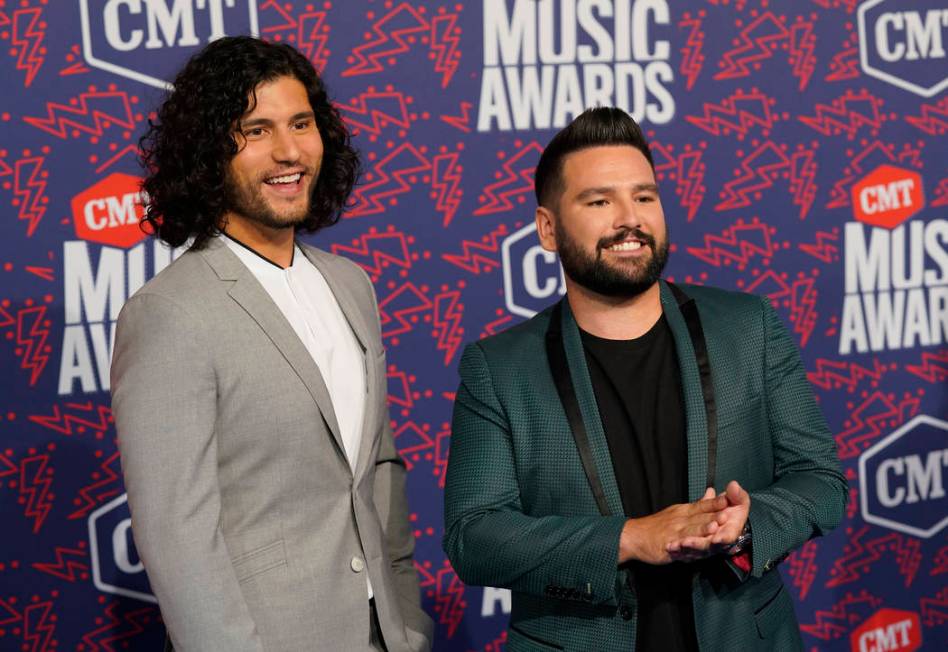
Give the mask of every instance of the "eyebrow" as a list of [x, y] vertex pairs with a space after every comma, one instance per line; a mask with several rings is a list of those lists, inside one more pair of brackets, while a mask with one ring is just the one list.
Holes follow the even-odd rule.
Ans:
[[[239, 121], [239, 128], [244, 129], [251, 127], [262, 126], [273, 126], [273, 121], [267, 118], [255, 118], [253, 119]], [[288, 121], [289, 122], [294, 122], [305, 118], [315, 119], [315, 115], [313, 111], [305, 111], [292, 115]]]
[[[587, 188], [577, 194], [576, 199], [581, 200], [596, 195], [607, 195], [613, 193], [616, 189], [615, 185], [598, 187]], [[632, 186], [630, 190], [634, 193], [651, 191], [657, 194], [658, 190], [657, 184], [651, 183], [640, 183]]]

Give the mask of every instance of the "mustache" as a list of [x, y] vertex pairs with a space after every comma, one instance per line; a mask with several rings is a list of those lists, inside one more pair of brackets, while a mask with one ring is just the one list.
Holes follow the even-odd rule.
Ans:
[[644, 232], [637, 228], [624, 228], [618, 232], [615, 236], [600, 239], [597, 244], [597, 248], [601, 250], [622, 242], [629, 238], [630, 235], [641, 241], [654, 250], [656, 245], [654, 237]]

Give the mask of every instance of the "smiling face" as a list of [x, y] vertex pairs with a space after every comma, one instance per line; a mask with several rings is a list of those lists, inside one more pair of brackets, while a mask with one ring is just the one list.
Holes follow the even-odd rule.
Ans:
[[285, 76], [258, 85], [255, 90], [255, 104], [240, 120], [234, 133], [239, 149], [229, 165], [226, 183], [228, 211], [225, 216], [226, 223], [242, 229], [252, 228], [286, 229], [304, 222], [310, 212], [312, 192], [323, 156], [323, 145], [305, 87], [296, 78]]
[[632, 298], [651, 288], [658, 281], [668, 257], [667, 231], [653, 170], [642, 153], [633, 146], [594, 146], [571, 153], [563, 159], [561, 172], [562, 192], [554, 208], [537, 208], [537, 229], [543, 248], [558, 253], [566, 275], [570, 280], [588, 290], [606, 296]]

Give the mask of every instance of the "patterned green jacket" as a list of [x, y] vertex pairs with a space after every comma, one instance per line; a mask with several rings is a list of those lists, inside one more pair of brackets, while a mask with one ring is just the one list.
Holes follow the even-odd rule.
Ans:
[[[460, 578], [470, 584], [510, 588], [514, 594], [506, 650], [631, 651], [635, 649], [635, 596], [617, 562], [619, 537], [625, 518], [575, 319], [565, 299], [559, 312], [549, 309], [506, 332], [467, 346], [461, 361], [445, 495], [445, 550]], [[796, 346], [766, 299], [711, 288], [683, 286], [685, 297], [679, 299], [663, 281], [660, 298], [675, 340], [686, 412], [689, 498], [701, 498], [709, 478], [709, 449], [717, 492], [736, 479], [751, 494], [752, 570], [746, 575], [721, 556], [694, 564], [693, 600], [697, 636], [701, 650], [784, 650], [803, 649], [792, 603], [775, 565], [809, 538], [826, 533], [840, 522], [847, 497], [847, 486], [828, 427], [814, 400]], [[547, 338], [560, 336], [565, 359], [579, 409], [571, 429], [548, 356]], [[580, 417], [588, 439], [586, 471], [573, 430]], [[602, 488], [599, 504], [592, 487], [590, 472]], [[711, 374], [702, 387], [701, 359]], [[694, 335], [695, 311], [704, 337]], [[552, 314], [562, 315], [550, 329]]]

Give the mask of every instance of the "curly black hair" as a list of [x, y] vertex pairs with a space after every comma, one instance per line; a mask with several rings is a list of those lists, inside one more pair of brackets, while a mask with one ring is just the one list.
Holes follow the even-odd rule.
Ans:
[[255, 89], [259, 84], [287, 76], [297, 78], [306, 89], [324, 148], [320, 172], [313, 188], [310, 215], [295, 228], [310, 233], [337, 222], [360, 172], [359, 155], [350, 144], [350, 135], [338, 112], [330, 102], [326, 88], [310, 62], [291, 46], [244, 36], [217, 39], [190, 59], [174, 80], [174, 86], [140, 140], [141, 160], [147, 175], [142, 187], [150, 198], [141, 225], [168, 244], [177, 248], [193, 238], [192, 248], [201, 248], [209, 238], [218, 234], [221, 217], [228, 208], [225, 181], [228, 165], [240, 149], [233, 135], [238, 120], [253, 106]]

